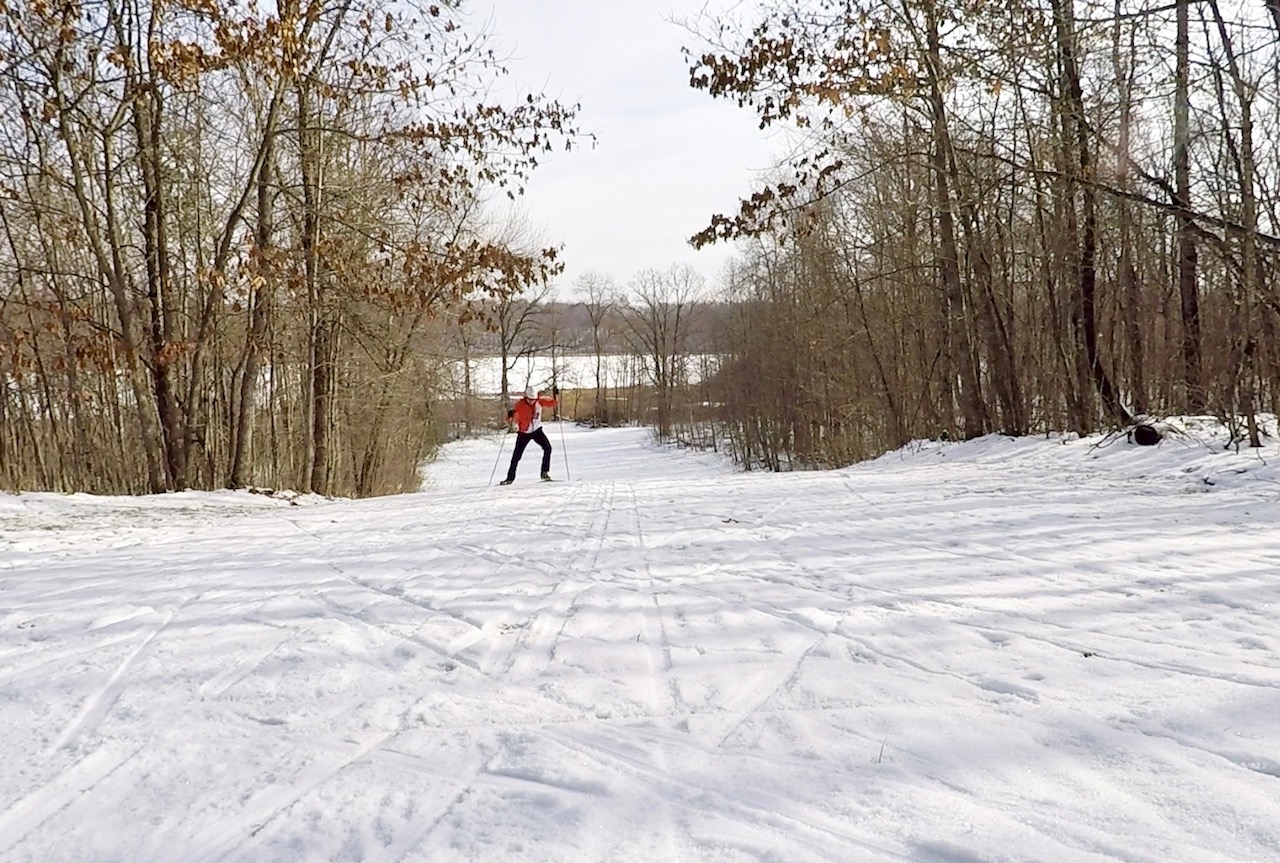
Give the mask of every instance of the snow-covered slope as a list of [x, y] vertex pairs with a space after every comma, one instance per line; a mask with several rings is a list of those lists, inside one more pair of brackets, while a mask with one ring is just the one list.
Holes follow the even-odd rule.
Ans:
[[1280, 481], [1274, 444], [1260, 453], [1224, 451], [1203, 422], [1151, 449], [1121, 440], [985, 439], [962, 444], [922, 443], [848, 470], [780, 475], [738, 473], [716, 457], [656, 448], [641, 430], [550, 429], [557, 483], [538, 483], [532, 450], [514, 487], [490, 487], [499, 439], [451, 443], [419, 494], [365, 501], [281, 500], [233, 492], [132, 499], [30, 494], [0, 500], [0, 861], [812, 861], [1237, 863], [1280, 860]]

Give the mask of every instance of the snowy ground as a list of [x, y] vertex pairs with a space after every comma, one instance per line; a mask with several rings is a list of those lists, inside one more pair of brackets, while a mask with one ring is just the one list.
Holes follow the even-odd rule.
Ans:
[[284, 501], [234, 492], [135, 499], [0, 494], [0, 861], [555, 861], [916, 861], [920, 863], [1280, 862], [1280, 467], [1280, 448], [1225, 453], [1203, 426], [1150, 450], [1119, 441], [999, 440], [920, 445], [844, 471], [779, 475], [736, 473], [713, 457], [658, 449], [638, 430], [550, 429], [560, 484], [537, 484], [532, 450], [514, 487], [488, 487], [498, 440], [452, 444], [419, 494], [365, 501]]

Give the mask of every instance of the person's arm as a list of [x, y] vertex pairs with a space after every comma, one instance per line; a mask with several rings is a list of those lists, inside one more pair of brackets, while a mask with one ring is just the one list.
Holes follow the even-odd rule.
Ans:
[[553, 387], [551, 397], [544, 396], [539, 396], [539, 401], [543, 407], [555, 407], [558, 403], [558, 397], [559, 391], [558, 387]]

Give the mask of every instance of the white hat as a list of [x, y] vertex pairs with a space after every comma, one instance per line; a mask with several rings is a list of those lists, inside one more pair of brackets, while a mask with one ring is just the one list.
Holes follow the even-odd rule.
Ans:
[[532, 400], [537, 397], [537, 392], [535, 388], [531, 385], [526, 387], [525, 393], [525, 397]]

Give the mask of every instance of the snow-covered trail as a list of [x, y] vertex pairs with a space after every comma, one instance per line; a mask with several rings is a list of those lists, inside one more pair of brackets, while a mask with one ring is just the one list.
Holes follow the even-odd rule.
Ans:
[[1280, 860], [1280, 474], [1258, 458], [1173, 440], [1157, 450], [1029, 440], [927, 446], [846, 470], [778, 475], [735, 473], [715, 458], [654, 448], [641, 430], [551, 430], [557, 476], [570, 453], [571, 481], [539, 484], [532, 450], [514, 487], [488, 487], [497, 440], [452, 443], [418, 495], [294, 506], [245, 494], [179, 495], [137, 500], [31, 495], [0, 498], [0, 861], [816, 861], [1233, 863]]

